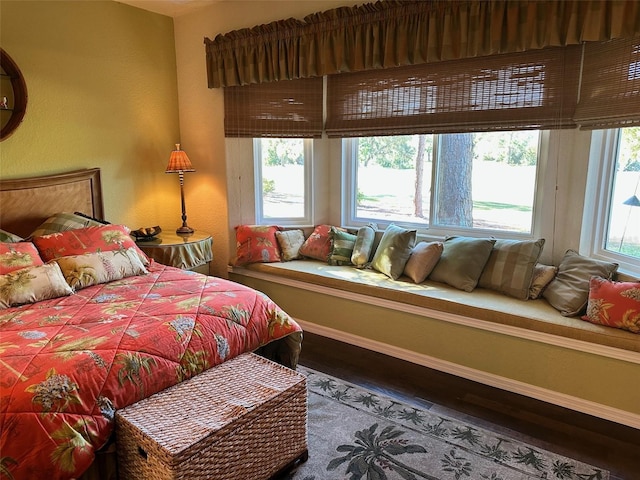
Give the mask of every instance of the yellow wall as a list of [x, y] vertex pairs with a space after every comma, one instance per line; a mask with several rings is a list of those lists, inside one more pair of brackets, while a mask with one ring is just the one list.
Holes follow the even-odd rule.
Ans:
[[133, 228], [158, 224], [174, 228], [180, 225], [180, 201], [178, 176], [164, 173], [170, 152], [180, 139], [175, 51], [172, 19], [111, 1], [69, 2], [42, 1], [2, 1], [0, 7], [0, 44], [19, 66], [25, 78], [28, 94], [27, 110], [23, 122], [11, 136], [0, 143], [0, 177], [6, 179], [94, 167], [101, 167], [106, 218], [112, 222], [123, 223]]
[[[175, 18], [176, 53], [177, 57], [180, 110], [180, 122], [183, 142], [193, 160], [205, 165], [206, 175], [195, 174], [193, 180], [198, 198], [190, 198], [190, 224], [199, 229], [202, 224], [214, 235], [214, 260], [211, 273], [226, 277], [226, 266], [234, 254], [235, 237], [228, 216], [229, 209], [236, 210], [239, 202], [246, 204], [252, 202], [253, 191], [246, 191], [238, 196], [227, 194], [226, 163], [241, 160], [233, 158], [225, 159], [223, 89], [208, 89], [206, 76], [204, 38], [212, 38], [236, 29], [249, 27], [291, 17], [302, 18], [309, 14], [345, 5], [349, 6], [362, 3], [353, 1], [222, 1], [187, 15]], [[209, 195], [198, 195], [206, 191]]]

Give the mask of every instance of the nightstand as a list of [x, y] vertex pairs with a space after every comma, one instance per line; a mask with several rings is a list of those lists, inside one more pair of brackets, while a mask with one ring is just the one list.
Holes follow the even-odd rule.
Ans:
[[141, 250], [151, 258], [160, 263], [165, 265], [177, 267], [182, 269], [195, 271], [206, 274], [210, 273], [209, 266], [213, 257], [212, 252], [212, 236], [206, 232], [196, 231], [192, 234], [188, 235], [179, 235], [173, 232], [162, 232], [152, 240], [138, 241], [136, 243]]

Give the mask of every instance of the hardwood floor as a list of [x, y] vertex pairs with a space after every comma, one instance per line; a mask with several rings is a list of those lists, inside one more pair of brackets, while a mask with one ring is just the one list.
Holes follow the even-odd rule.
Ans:
[[[477, 383], [374, 352], [306, 332], [300, 359], [300, 364], [382, 393], [425, 406], [436, 404], [473, 417], [479, 425], [492, 430], [519, 433], [518, 437], [532, 444], [610, 471], [612, 480], [640, 480], [640, 430], [618, 424], [526, 397]], [[630, 379], [629, 388], [640, 388], [640, 379]]]

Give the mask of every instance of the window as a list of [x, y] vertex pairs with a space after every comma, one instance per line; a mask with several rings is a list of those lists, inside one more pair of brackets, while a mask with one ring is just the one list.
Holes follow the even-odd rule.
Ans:
[[394, 222], [413, 226], [437, 235], [473, 230], [491, 235], [497, 232], [514, 236], [532, 236], [534, 232], [534, 211], [540, 137], [540, 130], [481, 132], [454, 134], [365, 137], [345, 140], [345, 183], [346, 198], [343, 221], [347, 224], [358, 225], [372, 221], [382, 225]]
[[256, 220], [258, 224], [299, 225], [312, 225], [311, 205], [312, 191], [311, 169], [312, 155], [312, 140], [308, 139], [286, 138], [255, 138], [254, 144]]
[[636, 274], [640, 273], [640, 127], [630, 127], [618, 129], [595, 131], [593, 135], [591, 156], [586, 200], [585, 217], [583, 221], [583, 247], [585, 243], [591, 255], [611, 260], [620, 264], [620, 270]]

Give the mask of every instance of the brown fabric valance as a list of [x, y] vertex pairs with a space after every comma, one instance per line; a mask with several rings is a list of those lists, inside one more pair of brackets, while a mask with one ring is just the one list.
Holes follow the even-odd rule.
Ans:
[[599, 41], [632, 37], [640, 33], [640, 2], [631, 0], [426, 0], [422, 1], [384, 1], [353, 7], [344, 7], [310, 15], [303, 20], [290, 19], [219, 35], [213, 41], [205, 37], [208, 86], [212, 88], [285, 80], [441, 61], [517, 52], [554, 46], [574, 45], [586, 41]]

